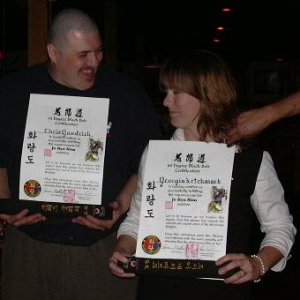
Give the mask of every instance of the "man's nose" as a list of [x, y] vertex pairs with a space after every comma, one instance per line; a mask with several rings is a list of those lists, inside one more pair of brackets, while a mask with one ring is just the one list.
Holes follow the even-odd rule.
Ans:
[[88, 60], [89, 66], [96, 68], [98, 67], [101, 61], [101, 59], [97, 54], [93, 53], [89, 53], [89, 62]]

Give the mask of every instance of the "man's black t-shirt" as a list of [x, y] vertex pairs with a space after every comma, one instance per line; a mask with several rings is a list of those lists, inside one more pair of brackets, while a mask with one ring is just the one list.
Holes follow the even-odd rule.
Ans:
[[[57, 83], [49, 76], [46, 63], [7, 76], [0, 81], [0, 168], [8, 168], [8, 178], [13, 199], [19, 199], [19, 185], [20, 163], [29, 98], [31, 93], [106, 98], [110, 99], [109, 115], [108, 119], [109, 129], [107, 136], [103, 179], [102, 204], [107, 204], [113, 201], [127, 181], [130, 175], [137, 172], [140, 157], [149, 139], [160, 139], [160, 132], [158, 120], [153, 107], [147, 96], [138, 84], [125, 75], [112, 71], [106, 70], [103, 66], [98, 72], [95, 85], [90, 89], [83, 91], [68, 88]], [[43, 241], [65, 244], [84, 245], [89, 245], [108, 235], [110, 231], [102, 231], [91, 229], [81, 225], [74, 224], [68, 219], [49, 219], [45, 222], [32, 225], [21, 226], [20, 229], [34, 238]]]

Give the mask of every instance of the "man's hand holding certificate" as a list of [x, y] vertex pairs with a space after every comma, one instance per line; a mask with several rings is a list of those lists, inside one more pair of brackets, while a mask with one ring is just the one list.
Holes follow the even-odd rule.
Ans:
[[102, 187], [108, 116], [109, 99], [87, 98], [83, 101], [82, 97], [31, 94], [24, 137], [21, 161], [19, 198], [14, 203], [9, 199], [9, 208], [4, 205], [2, 213], [9, 212], [10, 206], [20, 210], [27, 208], [33, 213], [39, 212], [47, 216], [59, 216], [74, 217], [80, 215], [90, 215], [97, 218], [106, 218], [110, 214], [102, 205]]

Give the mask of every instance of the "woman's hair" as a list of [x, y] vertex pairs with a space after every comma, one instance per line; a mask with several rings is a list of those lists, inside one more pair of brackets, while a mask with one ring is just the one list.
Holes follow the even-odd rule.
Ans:
[[159, 83], [162, 89], [172, 89], [178, 92], [183, 92], [193, 96], [199, 100], [201, 106], [199, 114], [198, 129], [200, 140], [204, 140], [208, 136], [212, 137], [217, 142], [224, 142], [227, 135], [231, 128], [235, 127], [237, 114], [236, 101], [237, 95], [235, 81], [229, 69], [222, 59], [212, 52], [205, 50], [195, 50], [177, 55], [165, 62], [160, 69], [160, 74]]

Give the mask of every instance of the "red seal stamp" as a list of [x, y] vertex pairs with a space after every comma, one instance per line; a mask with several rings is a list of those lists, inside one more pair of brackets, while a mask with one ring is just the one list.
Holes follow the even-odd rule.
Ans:
[[198, 243], [187, 243], [186, 248], [186, 258], [189, 259], [194, 259], [198, 258], [198, 252], [199, 250]]
[[52, 150], [50, 149], [44, 149], [44, 156], [47, 157], [51, 157], [52, 155]]
[[73, 189], [65, 189], [63, 194], [63, 198], [64, 202], [73, 203], [75, 200], [75, 190]]
[[165, 201], [165, 209], [173, 209], [173, 201]]
[[160, 239], [156, 236], [152, 235], [145, 237], [142, 242], [142, 248], [145, 253], [150, 254], [156, 254], [161, 248], [161, 243]]
[[24, 191], [26, 195], [33, 198], [38, 196], [40, 194], [41, 190], [41, 186], [39, 182], [35, 180], [28, 180], [24, 185]]

